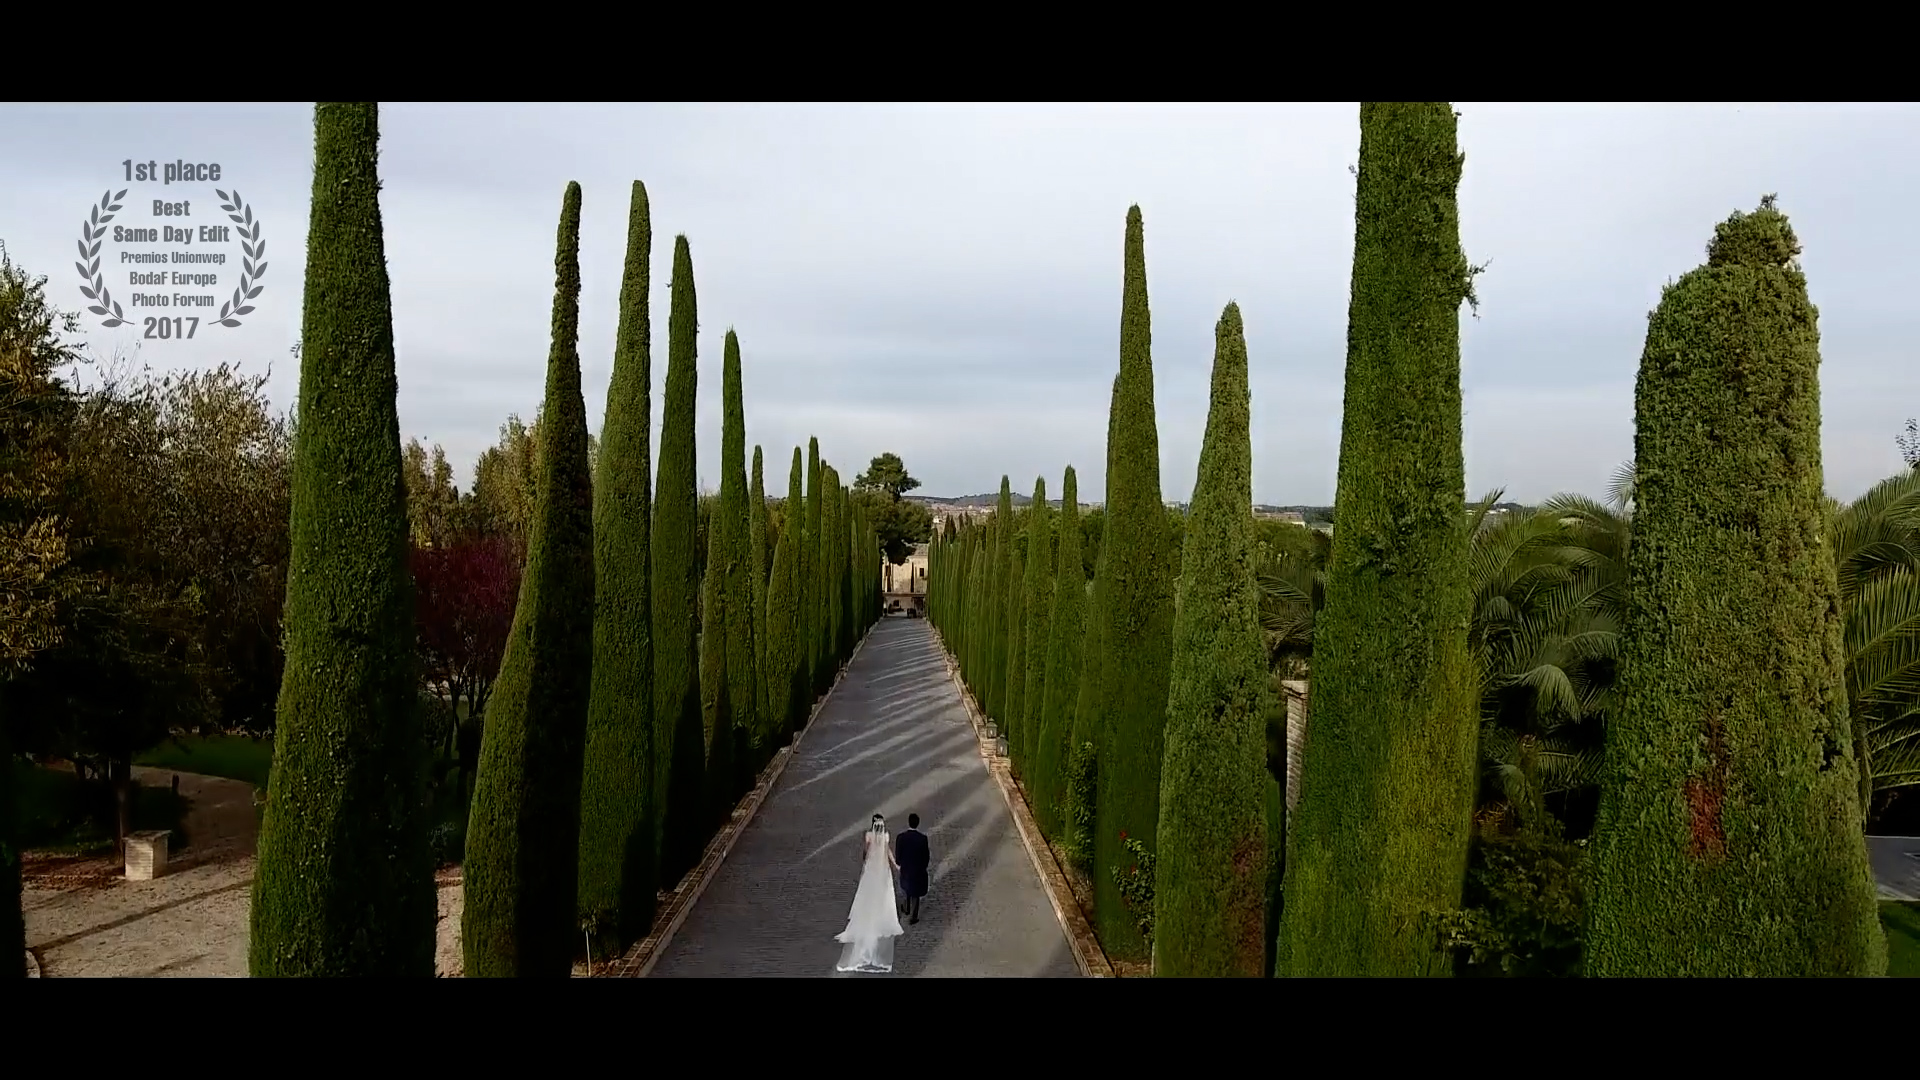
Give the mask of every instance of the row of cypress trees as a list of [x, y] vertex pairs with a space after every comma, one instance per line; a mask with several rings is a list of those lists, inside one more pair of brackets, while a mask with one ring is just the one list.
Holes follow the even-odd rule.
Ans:
[[[1217, 325], [1212, 402], [1182, 553], [1161, 530], [1144, 266], [1137, 207], [1128, 216], [1121, 340], [1108, 437], [1107, 529], [1092, 582], [1082, 580], [1074, 471], [1068, 468], [1057, 522], [1040, 481], [1029, 509], [1016, 517], [1005, 478], [998, 512], [984, 524], [948, 531], [931, 549], [930, 614], [987, 714], [1002, 723], [1039, 826], [1093, 875], [1094, 924], [1110, 956], [1133, 961], [1149, 955], [1128, 877], [1151, 854], [1153, 970], [1160, 975], [1258, 976], [1268, 940], [1275, 975], [1447, 975], [1454, 965], [1435, 922], [1460, 907], [1477, 783], [1478, 672], [1466, 638], [1471, 606], [1462, 444], [1458, 312], [1475, 276], [1459, 244], [1457, 117], [1448, 103], [1363, 103], [1336, 533], [1315, 638], [1312, 722], [1297, 809], [1276, 827], [1267, 817], [1261, 729], [1274, 709], [1252, 570], [1246, 356], [1238, 310], [1230, 305]], [[1834, 568], [1822, 535], [1816, 316], [1796, 263], [1800, 243], [1771, 200], [1718, 226], [1705, 265], [1667, 288], [1650, 320], [1636, 395], [1636, 501], [1619, 709], [1607, 733], [1606, 776], [1590, 862], [1586, 971], [1600, 975], [1880, 975], [1886, 957], [1865, 850], [1855, 734], [1847, 714]], [[1278, 896], [1265, 896], [1266, 845], [1280, 842], [1286, 858]]]
[[[759, 449], [748, 488], [740, 349], [735, 333], [725, 336], [722, 495], [700, 581], [694, 449], [697, 311], [689, 244], [676, 238], [658, 484], [650, 462], [650, 212], [644, 185], [634, 183], [615, 357], [597, 476], [590, 471], [578, 348], [580, 186], [570, 182], [563, 196], [534, 523], [513, 628], [487, 716], [468, 834], [463, 949], [468, 976], [568, 975], [584, 927], [606, 954], [646, 934], [660, 884], [682, 876], [776, 750], [798, 730], [879, 612], [877, 540], [831, 467], [817, 462], [803, 515], [799, 450], [795, 449], [782, 534], [770, 566], [753, 538], [766, 533]], [[371, 103], [318, 103], [286, 621], [288, 658], [253, 895], [250, 966], [255, 975], [432, 975], [434, 968], [434, 890], [425, 833], [424, 770], [389, 291], [377, 194], [378, 108]]]
[[[1213, 634], [1239, 634], [1238, 656], [1259, 646], [1257, 621], [1224, 617], [1212, 592], [1255, 603], [1250, 549], [1217, 559], [1194, 602], [1199, 623], [1186, 635], [1175, 749], [1180, 774], [1170, 797], [1208, 807], [1206, 814], [1163, 816], [1162, 770], [1170, 728], [1169, 695], [1175, 661], [1175, 572], [1181, 561], [1161, 495], [1142, 217], [1137, 206], [1129, 209], [1125, 231], [1120, 364], [1110, 406], [1104, 536], [1091, 583], [1082, 574], [1076, 472], [1066, 469], [1058, 524], [1047, 503], [1045, 479], [1037, 477], [1032, 501], [1022, 516], [1013, 513], [1010, 481], [1003, 477], [997, 511], [988, 522], [944, 536], [930, 551], [930, 616], [955, 652], [963, 678], [987, 714], [1006, 727], [1010, 754], [1043, 832], [1072, 851], [1094, 880], [1094, 924], [1110, 957], [1138, 961], [1150, 958], [1146, 926], [1178, 925], [1178, 941], [1241, 926], [1222, 946], [1257, 975], [1263, 958], [1261, 886], [1265, 876], [1264, 772], [1265, 677], [1218, 675]], [[1196, 501], [1240, 498], [1245, 527], [1221, 537], [1187, 536], [1186, 543], [1251, 543], [1250, 441], [1245, 350], [1236, 306], [1222, 315], [1214, 394]], [[1166, 828], [1183, 833], [1177, 844], [1219, 847], [1222, 866], [1244, 859], [1255, 899], [1249, 912], [1213, 910], [1218, 900], [1241, 904], [1235, 888], [1156, 901], [1150, 918], [1133, 907], [1118, 869], [1136, 861], [1131, 844], [1149, 842]], [[1193, 908], [1165, 923], [1158, 913], [1169, 903]], [[1195, 823], [1219, 836], [1185, 837]], [[1246, 819], [1257, 823], [1255, 836], [1237, 830]], [[1249, 790], [1245, 807], [1224, 805]]]

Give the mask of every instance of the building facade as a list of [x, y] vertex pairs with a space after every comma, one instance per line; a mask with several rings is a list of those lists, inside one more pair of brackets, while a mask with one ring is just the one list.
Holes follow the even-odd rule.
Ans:
[[895, 565], [883, 559], [881, 563], [881, 581], [885, 610], [889, 612], [913, 610], [924, 615], [926, 606], [928, 555], [928, 544], [917, 544], [902, 564]]

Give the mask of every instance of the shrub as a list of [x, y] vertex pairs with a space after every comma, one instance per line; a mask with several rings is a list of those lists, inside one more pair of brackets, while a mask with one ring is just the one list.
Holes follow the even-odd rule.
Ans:
[[1444, 945], [1456, 955], [1456, 973], [1465, 976], [1574, 977], [1581, 973], [1584, 907], [1583, 872], [1584, 845], [1565, 841], [1552, 818], [1544, 818], [1551, 830], [1532, 830], [1510, 835], [1483, 829], [1472, 847], [1461, 909], [1439, 920]]
[[1156, 856], [1138, 840], [1121, 831], [1118, 836], [1122, 848], [1131, 858], [1131, 863], [1123, 870], [1118, 866], [1112, 867], [1112, 877], [1119, 895], [1135, 921], [1135, 926], [1150, 949], [1154, 935]]

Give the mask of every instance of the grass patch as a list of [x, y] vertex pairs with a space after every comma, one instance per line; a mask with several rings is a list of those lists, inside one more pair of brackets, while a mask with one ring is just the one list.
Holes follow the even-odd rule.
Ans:
[[241, 734], [185, 735], [173, 737], [158, 747], [137, 758], [134, 764], [248, 782], [262, 790], [266, 789], [271, 768], [274, 744], [271, 737], [257, 738]]
[[[93, 856], [111, 853], [114, 841], [116, 810], [112, 791], [103, 784], [85, 784], [74, 772], [38, 766], [15, 760], [20, 807], [21, 848], [64, 855]], [[186, 844], [186, 835], [181, 826], [189, 800], [163, 787], [143, 787], [135, 783], [132, 793], [132, 831], [169, 829], [169, 850], [178, 850]]]
[[1893, 977], [1907, 977], [1920, 978], [1920, 903], [1883, 901], [1880, 906], [1881, 919], [1886, 933], [1888, 952], [1888, 976]]

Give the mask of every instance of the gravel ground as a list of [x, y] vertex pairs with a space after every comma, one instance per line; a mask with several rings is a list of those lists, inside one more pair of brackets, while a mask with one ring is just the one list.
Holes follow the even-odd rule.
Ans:
[[[167, 874], [152, 881], [126, 881], [112, 859], [75, 859], [27, 855], [23, 907], [29, 956], [39, 977], [247, 977], [250, 894], [257, 823], [252, 785], [238, 781], [180, 773], [181, 793], [194, 801], [183, 825], [192, 846], [171, 855]], [[439, 910], [436, 973], [457, 976], [460, 969], [459, 929], [462, 889], [457, 871], [437, 875]], [[144, 785], [166, 786], [174, 774], [166, 770], [135, 770]]]

